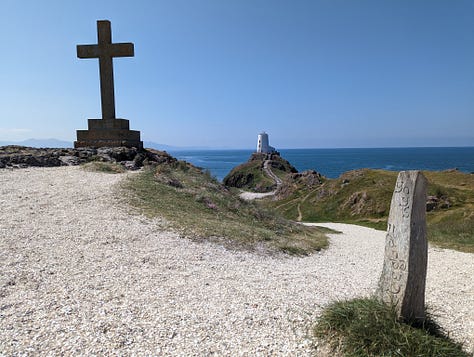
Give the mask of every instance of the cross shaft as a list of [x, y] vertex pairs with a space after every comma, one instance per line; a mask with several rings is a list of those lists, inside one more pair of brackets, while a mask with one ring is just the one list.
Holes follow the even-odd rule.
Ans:
[[111, 28], [111, 22], [106, 20], [97, 21], [98, 45], [77, 45], [77, 56], [80, 58], [98, 58], [99, 62], [101, 97], [102, 119], [116, 119], [115, 109], [114, 90], [113, 65], [113, 57], [134, 57], [134, 47], [133, 43], [112, 43]]

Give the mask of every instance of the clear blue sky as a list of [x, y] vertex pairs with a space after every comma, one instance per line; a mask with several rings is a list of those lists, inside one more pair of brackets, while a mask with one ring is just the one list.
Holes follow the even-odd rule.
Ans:
[[87, 118], [100, 118], [98, 60], [76, 58], [76, 45], [97, 43], [96, 19], [110, 19], [113, 42], [134, 42], [135, 57], [114, 59], [116, 108], [117, 116], [131, 120], [131, 128], [141, 131], [142, 139], [175, 146], [254, 148], [258, 132], [264, 130], [270, 134], [270, 145], [280, 148], [428, 146], [474, 146], [474, 0], [152, 0], [120, 1], [80, 0], [0, 0], [0, 141], [33, 138], [53, 138], [74, 141], [76, 129], [87, 129]]

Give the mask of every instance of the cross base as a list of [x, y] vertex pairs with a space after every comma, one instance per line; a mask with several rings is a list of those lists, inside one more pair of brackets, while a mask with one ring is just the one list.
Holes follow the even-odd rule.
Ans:
[[139, 149], [143, 149], [143, 143], [140, 139], [140, 131], [129, 130], [129, 120], [123, 119], [88, 119], [88, 130], [77, 130], [77, 139], [74, 143], [74, 148], [85, 147], [119, 147], [123, 146], [128, 147], [135, 147]]

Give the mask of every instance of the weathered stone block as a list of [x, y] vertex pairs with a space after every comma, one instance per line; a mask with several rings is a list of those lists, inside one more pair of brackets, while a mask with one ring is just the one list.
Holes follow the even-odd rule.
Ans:
[[128, 130], [130, 129], [129, 124], [129, 120], [125, 119], [88, 119], [88, 126], [89, 130], [93, 130], [96, 129], [100, 130], [109, 129], [119, 129]]
[[119, 146], [143, 148], [143, 144], [140, 140], [140, 131], [129, 130], [129, 121], [125, 119], [89, 119], [88, 122], [89, 126], [89, 130], [77, 130], [77, 139], [74, 143], [74, 148], [83, 147], [115, 147]]
[[97, 139], [99, 140], [77, 141], [74, 142], [74, 148], [91, 147], [99, 148], [102, 147], [127, 147], [131, 148], [134, 147], [139, 149], [143, 149], [143, 142], [139, 141], [129, 140], [111, 140]]
[[427, 263], [426, 216], [426, 201], [427, 181], [420, 171], [401, 171], [398, 176], [391, 202], [385, 246], [385, 252], [383, 268], [376, 294], [383, 302], [394, 305], [399, 317], [405, 320], [423, 320], [425, 316], [425, 310], [424, 306]]

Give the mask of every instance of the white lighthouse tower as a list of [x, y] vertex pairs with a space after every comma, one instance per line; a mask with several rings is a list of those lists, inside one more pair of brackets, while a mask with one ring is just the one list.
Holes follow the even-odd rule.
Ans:
[[262, 153], [269, 154], [276, 153], [276, 152], [275, 148], [274, 148], [269, 145], [269, 141], [268, 134], [264, 132], [263, 132], [258, 135], [257, 148], [257, 153]]

